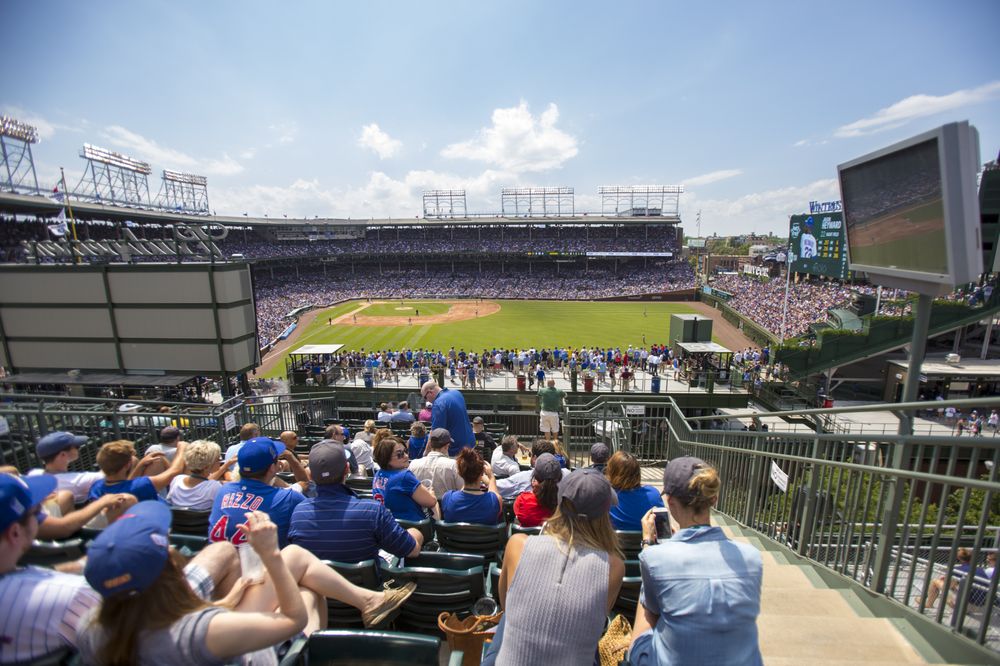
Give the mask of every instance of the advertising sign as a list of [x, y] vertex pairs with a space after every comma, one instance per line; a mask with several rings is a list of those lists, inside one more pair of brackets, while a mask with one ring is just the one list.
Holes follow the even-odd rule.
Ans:
[[842, 280], [848, 278], [848, 261], [842, 212], [835, 212], [827, 214], [793, 215], [790, 221], [790, 250], [789, 254], [790, 270], [794, 272], [821, 275]]

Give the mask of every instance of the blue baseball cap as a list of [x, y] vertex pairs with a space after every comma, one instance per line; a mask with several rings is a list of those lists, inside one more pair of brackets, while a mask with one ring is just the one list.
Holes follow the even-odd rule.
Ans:
[[156, 500], [139, 502], [100, 534], [89, 546], [84, 576], [93, 589], [105, 597], [128, 591], [141, 591], [149, 587], [161, 574], [169, 555], [169, 544], [168, 535], [171, 522], [171, 512], [167, 504]]
[[255, 437], [244, 442], [238, 453], [238, 463], [241, 474], [249, 473], [251, 474], [263, 472], [277, 460], [278, 456], [282, 454], [286, 448], [283, 442], [265, 437]]
[[48, 434], [38, 440], [36, 447], [36, 453], [38, 457], [44, 459], [53, 456], [66, 449], [72, 447], [78, 447], [82, 446], [88, 442], [88, 438], [84, 436], [78, 436], [66, 431], [56, 431]]
[[23, 478], [8, 474], [0, 474], [0, 532], [4, 531], [12, 524], [26, 515], [35, 507], [41, 504], [44, 499], [56, 489], [57, 481], [53, 475], [41, 474]]

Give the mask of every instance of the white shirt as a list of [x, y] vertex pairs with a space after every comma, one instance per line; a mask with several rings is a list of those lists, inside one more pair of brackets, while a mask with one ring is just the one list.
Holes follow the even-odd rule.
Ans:
[[199, 511], [211, 510], [216, 495], [222, 487], [222, 483], [214, 480], [204, 480], [192, 487], [187, 487], [183, 482], [190, 475], [179, 475], [170, 481], [169, 490], [166, 497], [168, 503], [172, 505]]
[[514, 459], [504, 454], [501, 446], [497, 446], [494, 450], [490, 461], [494, 474], [498, 474], [508, 476], [515, 474], [521, 471], [518, 462]]
[[171, 464], [172, 463], [177, 451], [177, 447], [163, 444], [155, 444], [148, 447], [145, 454], [154, 453], [163, 453]]
[[83, 576], [61, 573], [47, 569], [29, 566], [17, 569], [0, 577], [0, 608], [5, 609], [0, 615], [0, 663], [21, 662], [36, 659], [66, 647], [75, 648], [78, 625], [81, 619], [100, 604], [100, 597], [87, 583]]
[[373, 466], [372, 450], [368, 442], [360, 438], [360, 432], [359, 436], [349, 445], [349, 449], [354, 456], [360, 468], [367, 470], [371, 470]]
[[[57, 480], [57, 490], [68, 490], [73, 493], [74, 503], [82, 503], [87, 501], [90, 489], [94, 482], [100, 479], [104, 478], [104, 472], [68, 472], [52, 474]], [[43, 468], [36, 468], [27, 472], [27, 476], [34, 476], [46, 473]]]
[[450, 458], [446, 454], [439, 451], [431, 451], [422, 458], [414, 461], [410, 464], [410, 470], [420, 482], [429, 479], [432, 484], [432, 490], [437, 498], [441, 498], [448, 490], [461, 490], [464, 486], [464, 481], [458, 474], [455, 460]]

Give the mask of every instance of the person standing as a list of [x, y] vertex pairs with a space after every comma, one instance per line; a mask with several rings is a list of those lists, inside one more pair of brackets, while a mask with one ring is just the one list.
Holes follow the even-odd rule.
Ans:
[[544, 437], [551, 439], [557, 439], [560, 431], [559, 414], [563, 408], [563, 403], [566, 396], [565, 391], [555, 388], [555, 380], [549, 379], [546, 387], [539, 390], [537, 394], [540, 407], [540, 429]]
[[431, 422], [432, 431], [441, 428], [448, 431], [452, 440], [448, 450], [448, 455], [454, 457], [458, 454], [461, 448], [473, 448], [476, 443], [475, 437], [469, 419], [465, 399], [461, 392], [455, 389], [443, 389], [432, 379], [421, 386], [421, 394], [424, 400], [433, 403]]

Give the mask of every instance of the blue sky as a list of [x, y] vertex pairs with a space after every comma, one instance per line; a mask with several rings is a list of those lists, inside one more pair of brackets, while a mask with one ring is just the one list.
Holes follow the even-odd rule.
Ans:
[[151, 162], [153, 195], [164, 167], [208, 176], [211, 207], [219, 213], [311, 217], [412, 217], [420, 213], [423, 189], [465, 188], [470, 211], [498, 211], [504, 186], [574, 186], [577, 210], [600, 210], [600, 185], [684, 185], [680, 211], [689, 235], [701, 210], [703, 233], [787, 232], [787, 216], [805, 210], [810, 200], [837, 200], [836, 164], [946, 122], [969, 119], [980, 130], [982, 162], [996, 158], [1000, 143], [1000, 1], [878, 2], [495, 2], [64, 2], [5, 0], [0, 11], [5, 25], [0, 78], [0, 110], [37, 125], [43, 140], [33, 149], [42, 185], [53, 184], [62, 165], [73, 188], [84, 166], [78, 150], [86, 142]]

